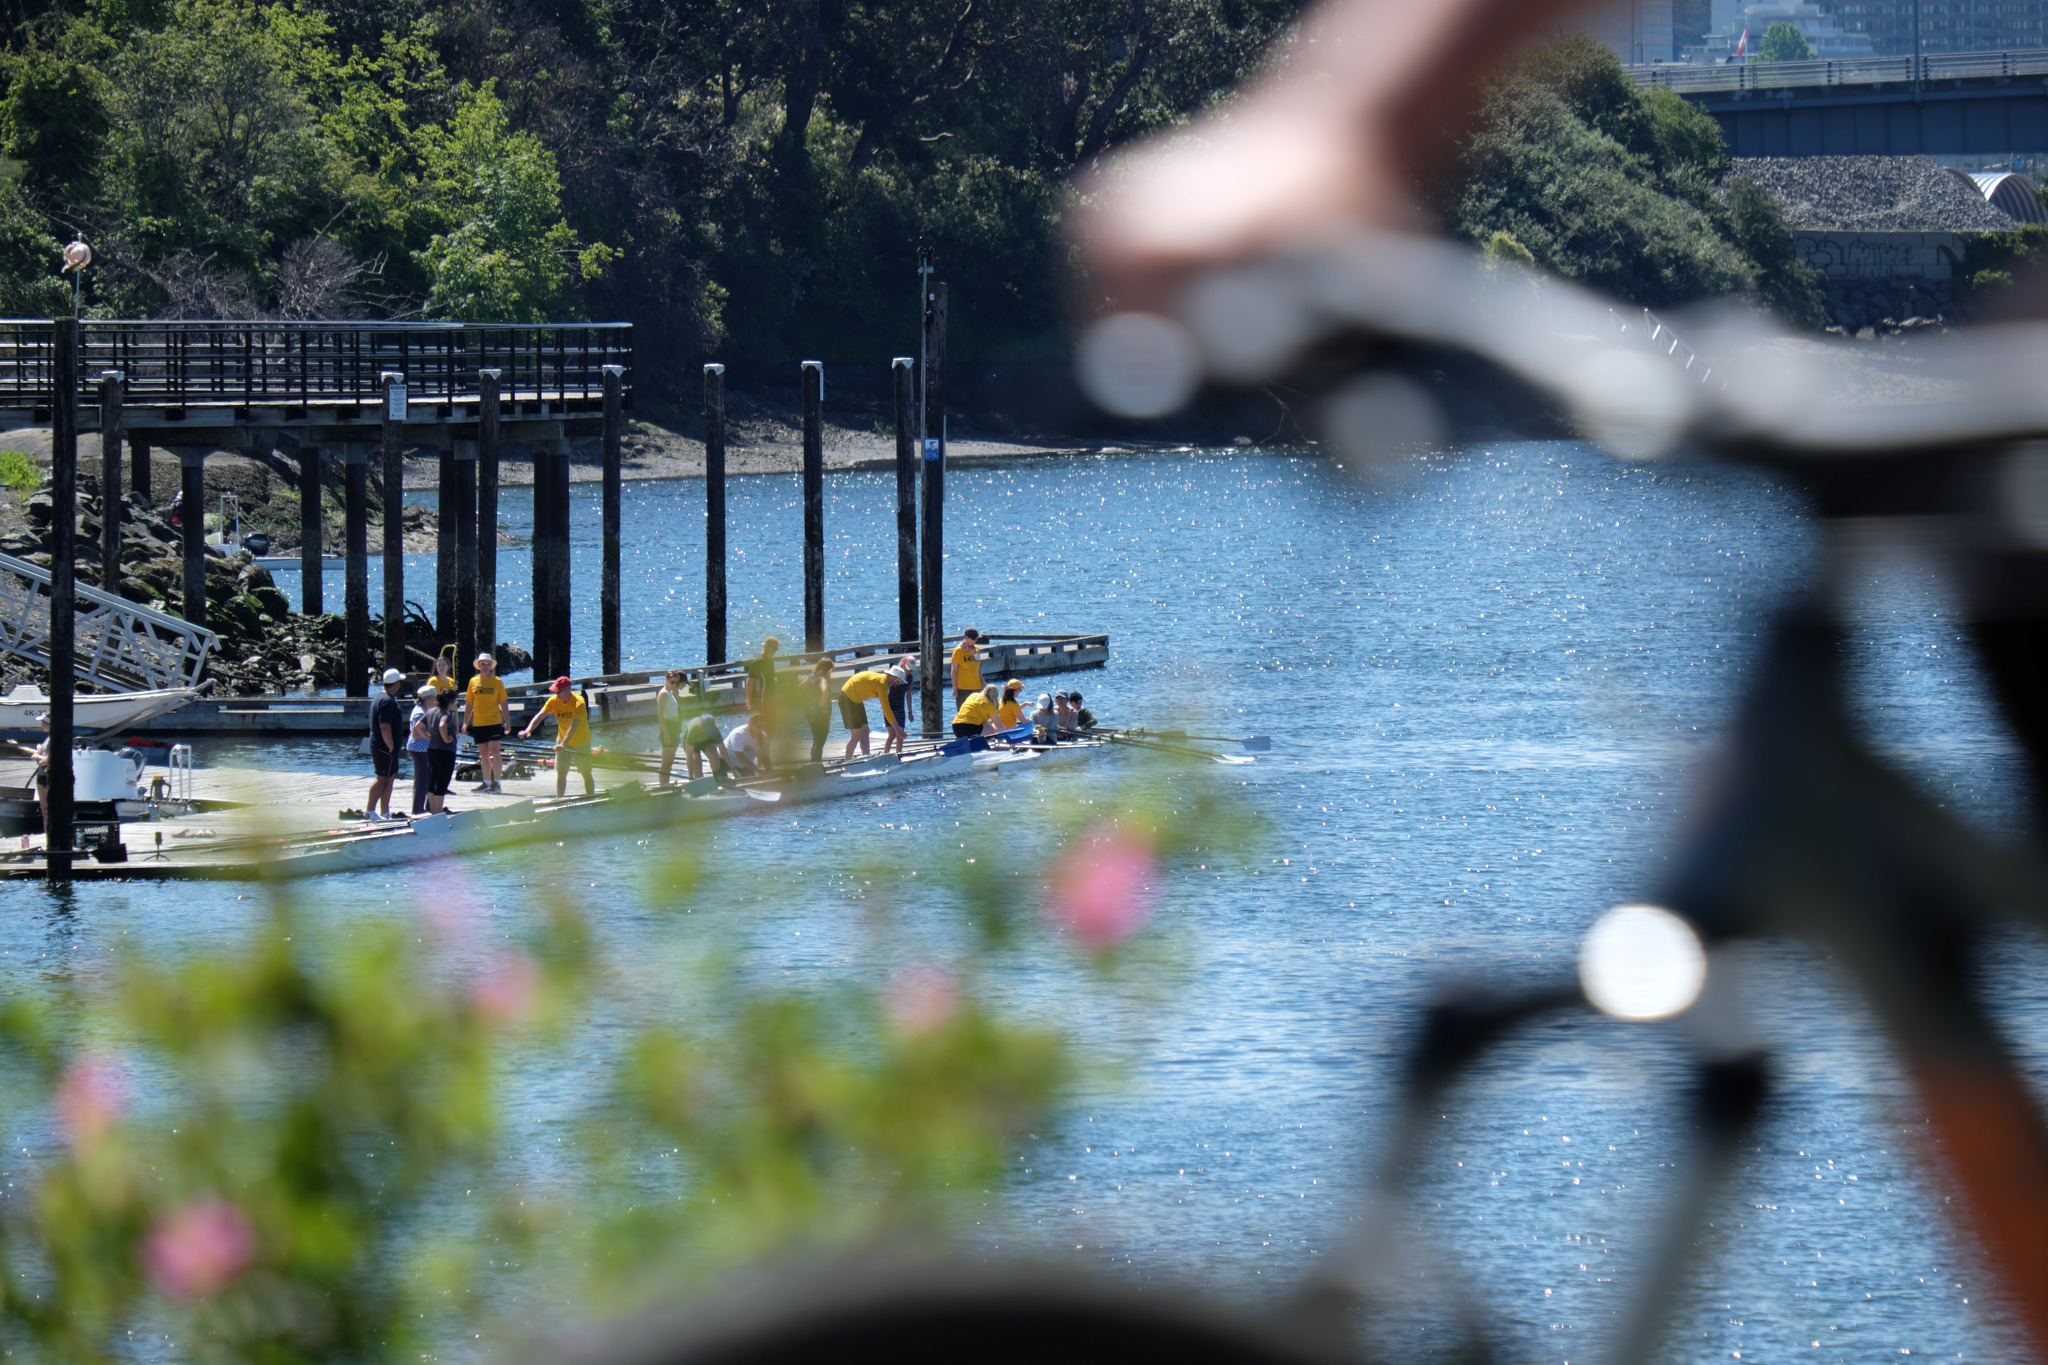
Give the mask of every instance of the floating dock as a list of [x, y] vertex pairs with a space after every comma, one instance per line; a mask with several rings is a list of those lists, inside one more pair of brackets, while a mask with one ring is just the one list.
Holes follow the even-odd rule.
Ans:
[[[199, 699], [123, 733], [167, 737], [204, 736], [263, 737], [368, 734], [369, 698], [280, 696]], [[1013, 634], [987, 636], [980, 654], [983, 676], [990, 681], [1105, 667], [1109, 659], [1109, 638], [1102, 634]], [[571, 680], [587, 701], [593, 725], [652, 720], [663, 671], [643, 671]], [[745, 660], [684, 669], [692, 692], [704, 698], [698, 708], [720, 713], [743, 710]], [[812, 653], [780, 655], [784, 671], [809, 668], [819, 657], [832, 657], [837, 679], [918, 651], [915, 642], [880, 642]], [[547, 683], [508, 684], [510, 721], [520, 727], [548, 698]], [[946, 641], [947, 653], [958, 642], [955, 636]]]

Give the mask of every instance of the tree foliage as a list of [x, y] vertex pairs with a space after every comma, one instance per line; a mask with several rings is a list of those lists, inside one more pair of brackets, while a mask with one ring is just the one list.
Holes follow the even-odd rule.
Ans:
[[87, 280], [88, 306], [115, 315], [305, 315], [312, 306], [372, 316], [617, 317], [637, 323], [642, 377], [656, 385], [712, 351], [740, 360], [876, 356], [879, 327], [911, 328], [914, 248], [922, 235], [953, 285], [956, 354], [1022, 354], [1059, 344], [1062, 256], [1055, 224], [1067, 177], [1122, 140], [1173, 125], [1226, 95], [1291, 21], [1297, 0], [456, 0], [96, 0], [64, 7], [27, 5], [0, 55], [0, 150], [21, 167], [19, 206], [49, 238], [87, 234], [99, 257]]
[[1817, 55], [1797, 26], [1787, 21], [1779, 21], [1771, 24], [1765, 33], [1758, 51], [1758, 60], [1764, 62], [1807, 61], [1816, 59]]
[[1639, 89], [1609, 48], [1576, 34], [1532, 51], [1488, 91], [1478, 127], [1462, 149], [1460, 172], [1439, 207], [1456, 234], [1481, 246], [1507, 235], [1545, 269], [1632, 302], [1655, 307], [1730, 295], [1753, 299], [1801, 326], [1819, 325], [1821, 302], [1813, 272], [1794, 259], [1789, 231], [1774, 202], [1751, 182], [1723, 185], [1731, 161], [1716, 122], [1666, 88]]

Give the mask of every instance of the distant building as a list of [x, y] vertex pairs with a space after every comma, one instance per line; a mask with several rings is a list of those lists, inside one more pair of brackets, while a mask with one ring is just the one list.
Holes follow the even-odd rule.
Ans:
[[1626, 64], [1647, 64], [1672, 61], [1676, 58], [1674, 26], [1673, 0], [1598, 0], [1579, 22], [1582, 30], [1612, 48]]
[[1837, 33], [1864, 45], [1859, 53], [1829, 51], [1802, 19], [1792, 18], [1821, 56], [1904, 55], [1913, 52], [1914, 13], [1918, 10], [1921, 52], [1932, 53], [2015, 50], [2048, 47], [2048, 35], [2043, 32], [2044, 0], [1822, 0], [1815, 5], [1745, 4], [1740, 0], [1712, 0], [1712, 36], [1708, 46], [1722, 47], [1713, 40], [1725, 37], [1730, 50], [1742, 30], [1746, 12], [1753, 44], [1769, 23], [1758, 24], [1768, 11], [1773, 19], [1786, 17], [1778, 12], [1794, 8], [1814, 11], [1832, 35]]
[[[1748, 34], [1747, 56], [1754, 56], [1766, 32], [1775, 23], [1789, 23], [1799, 30], [1818, 58], [1835, 60], [1884, 55], [1867, 31], [1849, 27], [1840, 15], [1859, 0], [1842, 0], [1838, 3], [1812, 3], [1807, 0], [1763, 0], [1757, 3], [1744, 3], [1740, 0], [1712, 0], [1712, 28], [1701, 51], [1694, 57], [1715, 61], [1732, 56], [1746, 27]], [[1886, 3], [1910, 3], [1910, 0], [1882, 0]]]

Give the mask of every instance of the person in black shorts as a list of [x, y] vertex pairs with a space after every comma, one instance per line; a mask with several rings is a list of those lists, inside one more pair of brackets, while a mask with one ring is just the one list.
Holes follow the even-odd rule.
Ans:
[[893, 751], [902, 754], [911, 715], [910, 702], [916, 659], [914, 655], [905, 655], [897, 664], [885, 671], [891, 680], [888, 695], [888, 703], [901, 728], [885, 741], [883, 753]]
[[429, 769], [428, 810], [432, 813], [442, 813], [457, 764], [458, 732], [453, 705], [458, 693], [453, 689], [452, 680], [449, 689], [437, 691], [433, 706], [426, 715]]
[[397, 690], [403, 683], [403, 676], [396, 668], [388, 668], [382, 675], [383, 690], [372, 702], [370, 713], [370, 740], [374, 774], [365, 808], [365, 817], [372, 821], [391, 818], [390, 801], [409, 726], [397, 697]]

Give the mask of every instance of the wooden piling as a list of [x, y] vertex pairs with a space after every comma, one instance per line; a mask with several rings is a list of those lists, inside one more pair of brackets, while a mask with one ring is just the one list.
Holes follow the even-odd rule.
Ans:
[[480, 370], [477, 481], [476, 653], [494, 652], [497, 641], [497, 608], [496, 595], [498, 535], [500, 370]]
[[145, 505], [153, 506], [151, 448], [146, 438], [140, 434], [131, 436], [129, 453], [131, 489]]
[[922, 452], [923, 494], [922, 584], [920, 634], [920, 695], [924, 735], [939, 736], [942, 718], [953, 713], [942, 701], [946, 662], [943, 652], [943, 558], [944, 447], [945, 430], [944, 379], [947, 321], [947, 283], [938, 281], [927, 288], [924, 327], [926, 366], [924, 378], [925, 415]]
[[55, 341], [52, 376], [52, 557], [49, 595], [50, 727], [46, 748], [47, 802], [45, 840], [46, 877], [51, 884], [68, 884], [71, 878], [74, 800], [73, 774], [75, 633], [74, 594], [80, 334], [77, 318], [54, 319]]
[[550, 596], [554, 579], [552, 565], [555, 542], [552, 526], [553, 500], [551, 487], [553, 459], [536, 444], [531, 451], [533, 503], [533, 523], [531, 561], [532, 645], [534, 681], [552, 679], [554, 659], [552, 638], [554, 618]]
[[455, 458], [451, 443], [443, 441], [438, 453], [436, 473], [435, 604], [434, 635], [430, 652], [438, 652], [446, 645], [455, 629], [455, 588], [458, 527], [453, 523], [459, 512], [451, 513], [457, 500], [455, 489]]
[[824, 602], [824, 517], [822, 487], [822, 404], [823, 366], [821, 361], [811, 360], [801, 362], [803, 429], [802, 493], [804, 525], [803, 551], [805, 650], [812, 653], [825, 649]]
[[551, 605], [550, 638], [553, 651], [553, 676], [572, 674], [572, 577], [570, 495], [571, 481], [570, 449], [566, 438], [549, 459], [551, 470], [551, 502], [550, 523], [555, 540], [550, 560], [551, 580], [549, 599]]
[[711, 362], [703, 366], [705, 439], [706, 664], [727, 660], [726, 510], [726, 478], [724, 365]]
[[892, 362], [896, 456], [899, 614], [899, 639], [906, 642], [919, 639], [917, 464], [919, 433], [915, 430], [917, 409], [913, 385], [915, 381], [914, 363], [910, 357], [896, 357]]
[[317, 445], [303, 444], [299, 451], [299, 487], [301, 531], [301, 609], [304, 614], [316, 615], [324, 612], [323, 555], [324, 547], [323, 486], [321, 476], [321, 450]]
[[181, 534], [184, 569], [184, 601], [183, 618], [199, 626], [206, 625], [205, 519], [204, 449], [182, 448], [178, 452], [181, 465]]
[[602, 485], [602, 559], [600, 597], [601, 619], [601, 671], [608, 676], [621, 671], [621, 518], [623, 365], [603, 366]]
[[367, 526], [367, 496], [368, 450], [363, 444], [349, 444], [344, 451], [345, 552], [345, 616], [346, 644], [345, 695], [352, 697], [370, 696], [368, 676], [371, 655], [368, 631]]
[[102, 371], [99, 390], [101, 433], [101, 549], [99, 587], [108, 592], [116, 591], [121, 578], [120, 559], [122, 543], [123, 505], [122, 448], [123, 441], [122, 416], [125, 382], [122, 371]]
[[404, 376], [387, 370], [379, 375], [383, 396], [381, 455], [384, 492], [383, 561], [384, 655], [385, 667], [407, 671], [405, 644], [403, 524], [403, 437], [407, 400]]
[[451, 670], [457, 682], [466, 684], [474, 670], [473, 661], [478, 652], [476, 608], [477, 594], [478, 528], [476, 516], [476, 493], [478, 457], [475, 443], [458, 443], [453, 453], [453, 502], [456, 519], [456, 538], [454, 572], [453, 630], [456, 653]]

